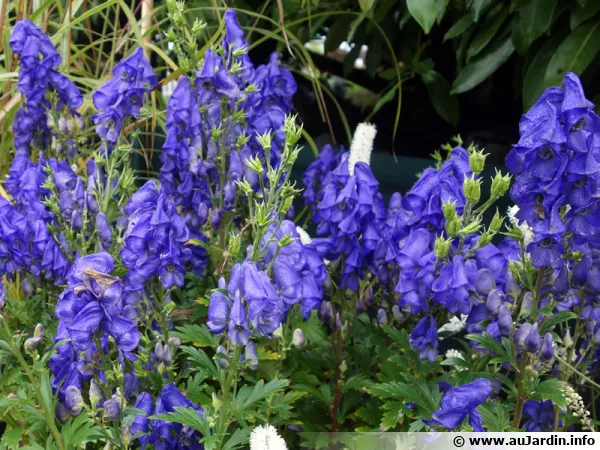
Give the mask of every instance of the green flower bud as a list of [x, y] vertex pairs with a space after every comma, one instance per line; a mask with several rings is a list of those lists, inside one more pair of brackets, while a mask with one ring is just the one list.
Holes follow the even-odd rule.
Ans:
[[491, 191], [491, 195], [494, 197], [502, 197], [506, 193], [510, 186], [511, 180], [511, 176], [509, 175], [503, 176], [498, 170], [495, 176], [492, 180]]
[[259, 134], [258, 139], [259, 143], [264, 150], [266, 151], [271, 149], [271, 142], [272, 138], [271, 133], [267, 131], [261, 137]]
[[462, 221], [460, 217], [456, 216], [451, 220], [447, 221], [445, 227], [446, 233], [451, 237], [452, 237], [456, 236], [459, 232], [462, 226]]
[[475, 179], [473, 174], [471, 178], [465, 177], [463, 184], [463, 188], [465, 196], [468, 201], [473, 204], [477, 204], [479, 202], [481, 195], [481, 181]]
[[463, 235], [469, 235], [478, 232], [482, 225], [481, 224], [480, 220], [475, 220], [463, 228], [458, 232], [458, 234]]
[[494, 233], [497, 233], [502, 227], [503, 223], [503, 219], [499, 214], [498, 209], [492, 219], [490, 226], [490, 230]]
[[490, 231], [486, 231], [481, 234], [481, 235], [478, 241], [478, 247], [483, 247], [490, 243], [492, 241], [494, 233], [488, 232]]
[[289, 234], [285, 234], [280, 240], [278, 243], [279, 248], [280, 247], [284, 247], [289, 245], [297, 239], [295, 238], [294, 238]]
[[246, 180], [244, 179], [245, 180], [237, 181], [236, 183], [239, 189], [247, 195], [251, 194], [253, 192], [252, 188]]
[[469, 156], [469, 164], [471, 169], [473, 173], [478, 174], [482, 172], [484, 168], [486, 160], [487, 154], [484, 154], [483, 151], [473, 151]]
[[438, 236], [435, 241], [434, 249], [434, 253], [437, 259], [441, 260], [447, 257], [451, 244], [451, 239], [447, 240], [440, 236]]
[[264, 174], [264, 168], [261, 162], [257, 156], [253, 156], [255, 157], [248, 158], [246, 161], [249, 168], [253, 171], [260, 175]]
[[446, 220], [449, 221], [453, 220], [457, 215], [456, 208], [456, 204], [453, 202], [443, 202], [442, 204], [442, 208], [443, 214]]

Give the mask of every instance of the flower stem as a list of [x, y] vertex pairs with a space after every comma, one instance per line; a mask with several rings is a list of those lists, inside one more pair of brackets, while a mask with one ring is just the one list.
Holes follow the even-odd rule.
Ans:
[[239, 345], [236, 345], [227, 376], [224, 385], [222, 385], [222, 391], [223, 395], [222, 400], [222, 409], [219, 416], [217, 428], [216, 430], [219, 442], [217, 449], [221, 449], [223, 446], [225, 434], [228, 426], [231, 413], [233, 408], [230, 408], [229, 401], [230, 401], [229, 396], [232, 385], [235, 379], [237, 385], [238, 367], [238, 363], [243, 346]]
[[7, 334], [7, 339], [6, 341], [11, 348], [14, 354], [25, 371], [29, 379], [31, 384], [34, 388], [42, 409], [43, 415], [55, 440], [59, 450], [66, 450], [55, 422], [53, 411], [47, 411], [42, 393], [39, 386], [39, 382], [35, 379], [30, 366], [26, 361], [19, 349], [14, 343], [12, 339], [12, 334], [7, 322], [3, 317], [2, 322]]

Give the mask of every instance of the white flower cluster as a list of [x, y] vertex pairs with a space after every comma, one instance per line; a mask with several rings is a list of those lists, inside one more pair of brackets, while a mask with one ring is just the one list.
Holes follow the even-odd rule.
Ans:
[[576, 417], [581, 421], [583, 431], [589, 431], [594, 432], [594, 426], [591, 418], [590, 417], [590, 412], [586, 409], [582, 398], [570, 385], [566, 385], [564, 390], [564, 394], [568, 408], [572, 411], [574, 417]]
[[[453, 349], [449, 349], [445, 354], [445, 358], [448, 359], [455, 358], [462, 359], [464, 360], [463, 356], [459, 350]], [[454, 368], [458, 371], [462, 371], [467, 369], [466, 367], [458, 366], [454, 366]]]
[[288, 450], [287, 446], [284, 440], [277, 432], [276, 428], [269, 424], [265, 424], [264, 426], [257, 426], [252, 432], [250, 438], [250, 450]]
[[452, 316], [448, 322], [438, 329], [438, 333], [442, 333], [446, 332], [450, 334], [450, 335], [454, 335], [460, 332], [466, 328], [466, 324], [467, 316], [462, 313], [460, 318], [456, 316]]
[[525, 246], [526, 246], [534, 240], [534, 233], [532, 228], [528, 225], [526, 221], [521, 221], [515, 216], [519, 210], [519, 208], [516, 204], [508, 209], [507, 214], [509, 219], [512, 224], [520, 229], [522, 233], [524, 238], [524, 242]]
[[357, 162], [363, 162], [370, 166], [371, 153], [372, 155], [374, 141], [377, 131], [375, 125], [367, 123], [362, 123], [357, 126], [354, 134], [348, 159], [348, 168], [350, 175], [354, 175], [354, 168]]

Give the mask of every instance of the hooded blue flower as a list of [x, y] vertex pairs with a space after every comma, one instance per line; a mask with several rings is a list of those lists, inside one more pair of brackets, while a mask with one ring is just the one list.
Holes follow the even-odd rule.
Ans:
[[492, 385], [490, 381], [486, 379], [478, 379], [470, 383], [461, 386], [448, 389], [443, 395], [441, 401], [441, 409], [434, 411], [431, 420], [424, 420], [428, 425], [444, 427], [450, 430], [456, 429], [469, 414], [469, 424], [475, 432], [481, 432], [485, 431], [480, 413], [475, 409], [480, 405], [485, 402], [492, 392]]
[[419, 357], [422, 359], [426, 358], [434, 362], [438, 353], [438, 340], [437, 325], [435, 320], [431, 314], [422, 318], [417, 324], [410, 335], [410, 343], [413, 348], [419, 351]]
[[91, 117], [96, 125], [96, 131], [103, 140], [113, 143], [117, 141], [123, 121], [130, 116], [139, 117], [141, 107], [145, 101], [146, 95], [150, 93], [157, 83], [157, 79], [148, 60], [144, 56], [142, 47], [138, 47], [132, 54], [115, 65], [112, 72], [113, 78], [100, 87], [93, 95], [94, 105], [99, 113]]
[[527, 432], [548, 432], [553, 430], [554, 420], [554, 406], [551, 400], [542, 401], [528, 400], [523, 407], [523, 426]]

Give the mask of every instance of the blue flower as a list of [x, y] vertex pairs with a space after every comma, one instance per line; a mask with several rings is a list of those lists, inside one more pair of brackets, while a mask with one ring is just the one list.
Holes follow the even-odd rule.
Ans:
[[438, 337], [436, 321], [431, 314], [422, 318], [417, 324], [410, 335], [410, 343], [413, 348], [419, 351], [419, 357], [422, 359], [426, 358], [431, 361], [435, 361], [438, 353]]
[[551, 400], [542, 401], [528, 400], [523, 407], [523, 417], [524, 421], [523, 426], [527, 432], [543, 432], [552, 431], [554, 422], [554, 406]]
[[470, 383], [461, 386], [448, 389], [443, 395], [441, 401], [441, 409], [434, 411], [431, 420], [424, 420], [428, 425], [444, 427], [450, 430], [455, 430], [469, 414], [469, 424], [475, 432], [481, 432], [485, 431], [480, 413], [475, 409], [480, 405], [485, 402], [492, 392], [492, 385], [490, 381], [486, 379], [478, 379]]

